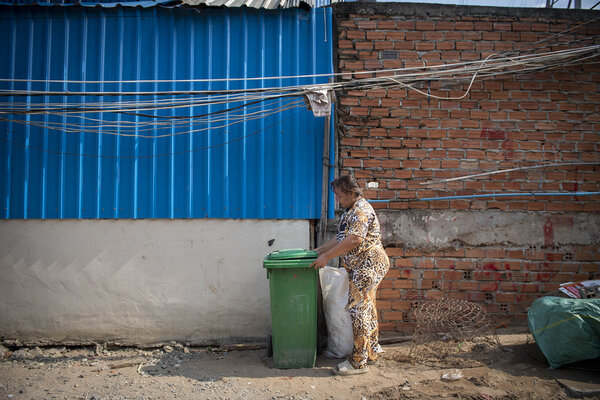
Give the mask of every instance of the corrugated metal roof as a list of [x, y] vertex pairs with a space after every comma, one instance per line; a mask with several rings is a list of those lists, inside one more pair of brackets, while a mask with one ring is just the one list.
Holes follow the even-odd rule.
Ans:
[[203, 4], [207, 6], [214, 6], [237, 7], [245, 6], [253, 8], [273, 9], [280, 8], [291, 8], [300, 7], [301, 3], [303, 3], [314, 8], [318, 8], [328, 6], [334, 3], [345, 1], [355, 1], [353, 0], [182, 0], [183, 4], [194, 6]]
[[226, 7], [230, 8], [246, 6], [250, 8], [261, 9], [293, 8], [300, 7], [301, 3], [316, 8], [329, 5], [339, 0], [151, 0], [129, 1], [100, 0], [92, 1], [70, 0], [0, 0], [0, 5], [23, 6], [29, 5], [48, 6], [75, 6], [113, 8], [117, 6], [130, 7], [140, 7], [145, 8], [159, 6], [176, 7], [182, 5], [193, 6]]
[[[289, 8], [298, 7], [301, 1], [299, 0], [182, 0], [182, 3], [188, 5], [193, 6], [202, 5], [211, 6], [238, 7], [245, 6], [258, 9], [262, 8], [266, 9]], [[302, 2], [312, 6], [314, 5], [314, 0], [302, 0]]]
[[33, 0], [0, 0], [0, 5], [19, 6], [29, 6], [33, 5], [42, 6], [75, 6], [92, 7], [113, 8], [118, 6], [129, 7], [139, 7], [146, 8], [170, 4], [176, 5], [180, 4], [179, 1], [169, 0], [152, 0], [130, 1], [126, 1], [102, 0], [91, 1], [69, 0], [51, 0], [47, 1]]
[[[324, 118], [316, 118], [304, 106], [255, 119], [247, 118], [249, 112], [263, 112], [265, 106], [258, 104], [251, 110], [238, 109], [223, 116], [223, 121], [207, 125], [201, 121], [187, 122], [193, 116], [220, 113], [230, 104], [156, 110], [157, 117], [181, 118], [185, 124], [150, 130], [132, 129], [126, 124], [156, 121], [156, 118], [126, 113], [89, 113], [84, 120], [53, 114], [10, 115], [15, 121], [0, 121], [0, 218], [258, 218], [311, 219], [320, 217]], [[92, 91], [231, 90], [291, 85], [327, 83], [327, 77], [251, 80], [256, 77], [332, 74], [332, 9], [255, 10], [247, 8], [203, 9], [200, 14], [191, 8], [127, 8], [105, 9], [41, 7], [37, 8], [0, 7], [0, 35], [5, 43], [0, 48], [0, 79], [0, 90], [45, 90]], [[0, 97], [0, 102], [28, 105], [66, 103], [74, 107], [87, 104], [122, 101], [161, 101], [172, 96], [107, 97], [50, 95], [25, 97]], [[238, 116], [244, 117], [242, 123], [232, 124]]]

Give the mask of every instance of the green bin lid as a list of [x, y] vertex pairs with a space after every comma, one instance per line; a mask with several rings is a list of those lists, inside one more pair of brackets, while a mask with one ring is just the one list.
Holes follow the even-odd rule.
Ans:
[[264, 260], [285, 260], [302, 259], [317, 258], [319, 253], [315, 252], [317, 251], [298, 248], [294, 249], [284, 249], [273, 252], [268, 255]]

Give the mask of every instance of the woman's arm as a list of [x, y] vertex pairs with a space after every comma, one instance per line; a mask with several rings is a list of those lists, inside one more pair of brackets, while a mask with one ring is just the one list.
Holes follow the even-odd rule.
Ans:
[[324, 244], [315, 249], [315, 250], [318, 254], [322, 254], [326, 252], [336, 245], [337, 243], [337, 239], [335, 235], [334, 237]]
[[311, 264], [315, 269], [320, 268], [326, 266], [327, 262], [334, 258], [346, 253], [361, 244], [364, 238], [354, 235], [349, 235], [343, 239], [343, 240], [336, 244], [328, 250], [320, 254], [318, 258]]

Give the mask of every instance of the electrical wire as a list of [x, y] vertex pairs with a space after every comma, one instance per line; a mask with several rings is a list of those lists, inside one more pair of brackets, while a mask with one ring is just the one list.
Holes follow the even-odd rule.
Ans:
[[[13, 90], [5, 89], [0, 91], [0, 96], [10, 96], [14, 97], [27, 96], [147, 96], [151, 95], [162, 96], [195, 95], [219, 95], [228, 96], [220, 101], [227, 102], [240, 101], [247, 98], [241, 96], [247, 93], [268, 93], [279, 96], [299, 96], [307, 91], [329, 89], [383, 82], [392, 78], [398, 83], [398, 81], [431, 79], [433, 72], [439, 78], [445, 76], [456, 80], [456, 74], [464, 77], [467, 73], [470, 79], [476, 71], [487, 72], [496, 72], [512, 67], [524, 67], [529, 64], [533, 64], [574, 57], [581, 54], [599, 51], [600, 45], [590, 45], [579, 48], [560, 50], [538, 54], [533, 54], [511, 57], [501, 57], [490, 60], [490, 55], [484, 60], [435, 66], [429, 66], [417, 69], [413, 68], [403, 69], [401, 71], [414, 70], [426, 70], [426, 72], [395, 74], [387, 77], [364, 78], [345, 83], [328, 83], [265, 88], [236, 89], [223, 91], [207, 90], [161, 91], [105, 91], [101, 92], [79, 91], [55, 91]], [[389, 70], [367, 71], [371, 74], [376, 73], [381, 74], [387, 71], [400, 71], [396, 70]]]
[[179, 155], [180, 154], [186, 154], [213, 149], [231, 144], [259, 134], [266, 131], [266, 130], [277, 126], [297, 116], [305, 110], [303, 110], [286, 117], [261, 129], [235, 139], [214, 145], [182, 151], [149, 155], [145, 156], [141, 155], [133, 156], [121, 156], [81, 153], [65, 152], [61, 152], [14, 142], [14, 141], [0, 137], [1, 141], [19, 146], [29, 150], [33, 150], [58, 155], [82, 157], [117, 159], [144, 159], [162, 157]]
[[[149, 120], [146, 122], [132, 121], [126, 120], [120, 121], [120, 125], [122, 124], [126, 125], [130, 123], [140, 126], [144, 126], [148, 125], [155, 126], [188, 123], [189, 121], [196, 122], [206, 122], [217, 121], [224, 118], [233, 119], [247, 115], [254, 115], [258, 113], [256, 110], [267, 112], [271, 109], [264, 104], [253, 106], [244, 106], [234, 107], [223, 110], [217, 110], [210, 113], [205, 113], [197, 115], [189, 115], [185, 116], [173, 115], [155, 115], [134, 113], [122, 112], [120, 114], [137, 117], [143, 117]], [[87, 121], [94, 122], [103, 123], [103, 126], [110, 126], [110, 120], [86, 117], [83, 115], [68, 113], [48, 112], [41, 115], [44, 116], [63, 117], [69, 119], [77, 118], [87, 123]], [[289, 100], [285, 103], [281, 103], [281, 98], [272, 102], [280, 106], [284, 104], [300, 103], [303, 102], [296, 99]], [[228, 112], [240, 108], [244, 108], [244, 114], [231, 114]], [[167, 119], [170, 121], [161, 121], [161, 119]], [[64, 121], [55, 124], [64, 124]], [[80, 124], [72, 124], [78, 126]]]
[[[222, 128], [226, 128], [241, 123], [265, 118], [272, 115], [299, 107], [304, 106], [304, 101], [298, 101], [293, 103], [255, 115], [253, 114], [239, 118], [235, 118], [235, 121], [223, 125], [213, 126], [212, 125], [205, 128], [193, 129], [186, 129], [183, 131], [169, 134], [153, 135], [134, 134], [122, 133], [123, 129], [119, 129], [116, 131], [106, 130], [104, 125], [92, 126], [88, 126], [87, 129], [75, 128], [67, 128], [66, 124], [60, 123], [40, 123], [15, 119], [9, 119], [0, 117], [2, 121], [34, 126], [50, 130], [55, 130], [68, 133], [98, 133], [98, 129], [102, 129], [101, 133], [115, 136], [130, 137], [153, 139], [176, 136], [184, 134], [189, 134]], [[152, 127], [144, 129], [131, 128], [128, 130], [141, 131], [151, 131], [155, 132], [161, 129], [173, 129], [173, 125], [162, 121], [163, 127], [153, 128]], [[194, 120], [188, 121], [178, 122], [181, 126], [185, 122], [185, 126], [197, 124]], [[206, 122], [212, 124], [216, 122], [228, 121], [228, 118], [212, 120]], [[82, 125], [67, 124], [71, 126], [73, 125], [77, 127]]]
[[[153, 139], [226, 128], [239, 123], [263, 118], [298, 107], [307, 93], [317, 90], [341, 91], [346, 90], [366, 90], [374, 88], [402, 88], [415, 91], [426, 97], [442, 100], [460, 100], [468, 95], [476, 79], [483, 80], [509, 75], [524, 74], [570, 65], [574, 63], [589, 62], [600, 55], [600, 45], [585, 44], [579, 47], [556, 50], [552, 50], [553, 46], [565, 46], [565, 42], [550, 43], [548, 37], [537, 42], [528, 53], [515, 51], [489, 55], [483, 60], [383, 70], [346, 72], [337, 74], [324, 74], [272, 77], [219, 79], [179, 80], [99, 81], [0, 79], [0, 82], [26, 83], [62, 84], [64, 90], [20, 90], [6, 89], [0, 90], [0, 96], [36, 98], [42, 96], [47, 101], [37, 102], [0, 102], [0, 115], [14, 115], [15, 118], [0, 117], [0, 120], [68, 133], [90, 133]], [[75, 91], [66, 89], [67, 84], [105, 84], [178, 83], [201, 83], [279, 79], [280, 80], [340, 76], [350, 74], [356, 78], [339, 82], [285, 86], [219, 90], [117, 91]], [[467, 89], [459, 96], [444, 97], [418, 88], [423, 84], [428, 85], [432, 82], [439, 82], [441, 91], [468, 81]], [[114, 114], [119, 116], [118, 120], [84, 117], [89, 114]], [[566, 42], [568, 46], [579, 45], [597, 37], [590, 36]], [[56, 97], [67, 99], [73, 96], [83, 97], [79, 102], [50, 102]], [[189, 109], [189, 115], [160, 115], [169, 111], [173, 114], [178, 109]], [[208, 127], [191, 130], [187, 127], [206, 123]], [[196, 114], [191, 110], [206, 107], [208, 112]], [[139, 96], [141, 99], [123, 101], [121, 97]], [[172, 132], [158, 136], [155, 132], [167, 129]], [[106, 101], [105, 98], [119, 96], [119, 101]], [[46, 121], [32, 120], [35, 115], [44, 117]], [[588, 23], [586, 22], [563, 32], [571, 31]], [[69, 118], [78, 118], [81, 123], [72, 123]], [[95, 102], [85, 102], [85, 97], [91, 97]], [[154, 131], [153, 135], [140, 134], [149, 131]], [[120, 116], [135, 117], [135, 121], [125, 118]], [[556, 34], [557, 38], [564, 38], [565, 34]], [[53, 118], [63, 118], [63, 121], [52, 121]], [[539, 52], [548, 47], [551, 51]], [[227, 108], [220, 109], [225, 103]]]
[[[442, 97], [430, 94], [422, 91], [410, 85], [400, 82], [393, 78], [391, 78], [393, 81], [398, 82], [401, 86], [406, 87], [428, 97], [445, 100], [459, 100], [465, 98], [468, 94], [480, 70], [477, 70], [473, 75], [468, 87], [463, 95], [456, 97]], [[490, 58], [496, 54], [494, 54], [487, 56], [483, 63]], [[481, 65], [482, 68], [484, 64]]]
[[[588, 46], [583, 48], [562, 50], [553, 52], [500, 59], [491, 61], [493, 70], [483, 67], [489, 61], [490, 55], [482, 62], [462, 63], [463, 68], [453, 68], [453, 64], [443, 66], [447, 71], [428, 71], [409, 74], [395, 75], [391, 77], [367, 78], [345, 83], [339, 83], [329, 84], [329, 88], [333, 90], [346, 89], [349, 85], [353, 88], [363, 88], [375, 85], [386, 86], [391, 83], [403, 85], [412, 90], [419, 90], [413, 86], [405, 82], [409, 80], [413, 81], [437, 79], [439, 80], [450, 79], [457, 82], [465, 78], [465, 74], [474, 73], [470, 77], [471, 83], [478, 74], [483, 78], [516, 72], [513, 70], [499, 71], [511, 67], [520, 66], [520, 73], [527, 72], [525, 65], [534, 63], [534, 67], [530, 67], [529, 71], [560, 65], [560, 60], [579, 55], [583, 52], [594, 52], [589, 57], [594, 57], [598, 51], [598, 46]], [[239, 93], [235, 94], [229, 93], [217, 96], [209, 96], [201, 99], [188, 102], [155, 103], [151, 106], [143, 107], [141, 102], [129, 102], [131, 109], [118, 108], [118, 103], [100, 103], [100, 107], [78, 107], [73, 109], [54, 110], [45, 103], [46, 109], [37, 108], [31, 103], [24, 104], [25, 110], [0, 108], [0, 113], [44, 113], [54, 111], [78, 113], [87, 112], [131, 112], [151, 109], [155, 110], [179, 107], [179, 108], [228, 103], [236, 101], [263, 101], [270, 98], [282, 98], [279, 96], [299, 96], [309, 88], [314, 90], [316, 86], [321, 89], [328, 84], [324, 84], [320, 86], [310, 85], [279, 88], [272, 90], [261, 88], [262, 96], [250, 96]], [[135, 95], [146, 94], [149, 92], [130, 92]], [[88, 92], [73, 92], [68, 95], [76, 95]], [[165, 94], [160, 92], [151, 92], [155, 94]], [[541, 63], [546, 62], [546, 65], [535, 65]], [[554, 59], [553, 65], [548, 63]], [[206, 93], [206, 91], [199, 91], [199, 93]], [[42, 92], [47, 96], [49, 92]], [[472, 66], [477, 68], [474, 72]], [[425, 93], [420, 91], [424, 95], [431, 95]], [[166, 92], [170, 94], [175, 92]]]
[[[154, 135], [132, 134], [122, 133], [111, 131], [102, 131], [101, 133], [113, 136], [128, 137], [151, 139], [157, 139], [201, 132], [215, 130], [213, 129], [227, 128], [240, 123], [264, 118], [277, 113], [300, 107], [296, 105], [294, 106], [286, 107], [271, 113], [251, 118], [247, 118], [243, 120], [221, 125], [189, 130], [189, 129], [179, 132], [167, 134]], [[58, 130], [67, 133], [82, 133], [86, 132], [91, 133], [99, 133], [95, 130], [84, 130], [80, 129], [76, 130], [68, 130], [57, 127], [49, 127], [39, 124], [17, 120], [11, 120], [15, 122], [44, 128], [52, 130]]]
[[480, 177], [493, 175], [503, 173], [508, 173], [516, 171], [533, 169], [546, 168], [556, 166], [566, 166], [589, 165], [599, 165], [600, 162], [573, 162], [569, 163], [557, 163], [536, 165], [500, 170], [468, 175], [440, 180], [424, 182], [421, 182], [420, 185], [430, 185], [451, 182], [470, 179]]
[[527, 45], [523, 45], [516, 50], [526, 48], [534, 48], [538, 45], [554, 39], [563, 37], [567, 35], [567, 33], [572, 32], [577, 29], [581, 28], [587, 25], [591, 24], [600, 20], [600, 16], [591, 20], [586, 21], [571, 28], [567, 29], [535, 42], [531, 46]]
[[[470, 78], [469, 86], [463, 95], [458, 97], [444, 97], [422, 91], [410, 84], [399, 80], [402, 79], [417, 82], [432, 79], [431, 72], [403, 75], [399, 75], [358, 80], [350, 83], [352, 88], [381, 87], [395, 85], [416, 91], [425, 96], [443, 100], [465, 98], [478, 74], [484, 78], [501, 74], [514, 73], [514, 69], [506, 71], [500, 70], [520, 65], [518, 72], [522, 73], [541, 69], [565, 64], [565, 58], [569, 58], [577, 55], [588, 54], [585, 58], [595, 57], [598, 53], [599, 45], [580, 49], [572, 49], [526, 56], [510, 57], [508, 62], [501, 60], [489, 60], [495, 55], [490, 55], [476, 66], [476, 70], [464, 67], [443, 71], [444, 76], [437, 70], [437, 80], [451, 79], [456, 83], [463, 79]], [[214, 105], [234, 101], [231, 96], [225, 100], [214, 101], [203, 103], [192, 101], [157, 102], [153, 105], [149, 106], [133, 103], [129, 108], [119, 108], [110, 103], [100, 103], [101, 107], [82, 107], [58, 110], [47, 103], [43, 103], [43, 109], [37, 108], [31, 102], [25, 105], [28, 109], [14, 109], [0, 108], [0, 113], [4, 114], [15, 113], [20, 115], [35, 114], [48, 114], [52, 115], [67, 114], [97, 113], [101, 112], [112, 113], [125, 113], [140, 116], [168, 119], [172, 124], [174, 119], [183, 119], [189, 121], [190, 116], [162, 116], [138, 113], [139, 111], [148, 110], [159, 111], [157, 110]], [[272, 90], [266, 98], [247, 96], [234, 98], [241, 101], [250, 99], [254, 100], [229, 109], [239, 109], [258, 102], [271, 100], [284, 99], [288, 96], [298, 96], [303, 93], [285, 93], [286, 88], [281, 89], [282, 94], [275, 94]], [[330, 84], [331, 90], [340, 90], [340, 84]], [[24, 123], [40, 126], [38, 123], [26, 120]], [[528, 63], [535, 63], [534, 67], [524, 68]], [[136, 121], [138, 127], [148, 124]], [[60, 126], [63, 130], [67, 128], [63, 122]], [[341, 88], [346, 88], [348, 84], [341, 83]], [[51, 123], [45, 126], [52, 129]], [[467, 75], [472, 72], [471, 76]]]

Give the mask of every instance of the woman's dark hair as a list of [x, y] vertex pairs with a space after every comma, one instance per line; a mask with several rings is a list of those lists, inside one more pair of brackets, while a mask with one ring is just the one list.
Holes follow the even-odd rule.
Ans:
[[332, 181], [330, 185], [332, 190], [338, 189], [342, 192], [346, 194], [353, 194], [356, 196], [362, 196], [362, 191], [354, 177], [351, 175], [344, 175]]

